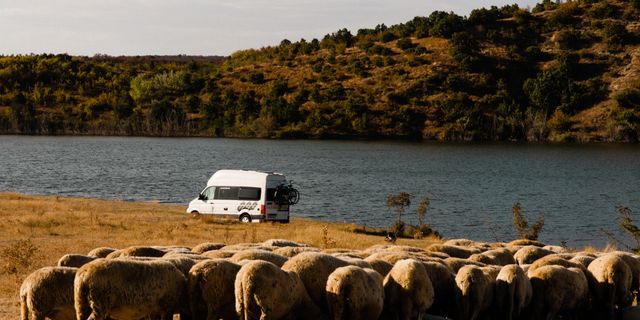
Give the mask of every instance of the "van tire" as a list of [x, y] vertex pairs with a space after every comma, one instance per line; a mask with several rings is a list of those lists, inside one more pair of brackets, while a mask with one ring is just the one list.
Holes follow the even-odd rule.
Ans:
[[190, 212], [191, 218], [200, 218], [200, 214], [199, 212], [194, 210], [195, 211]]
[[243, 223], [249, 223], [251, 222], [251, 218], [248, 214], [244, 213], [246, 214], [243, 214], [239, 217], [239, 221]]

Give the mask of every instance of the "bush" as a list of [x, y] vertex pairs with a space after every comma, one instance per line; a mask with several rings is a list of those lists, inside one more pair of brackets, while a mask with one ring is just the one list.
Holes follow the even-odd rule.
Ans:
[[417, 45], [413, 44], [413, 43], [410, 38], [402, 38], [398, 40], [397, 41], [395, 46], [404, 51], [408, 51], [408, 50], [413, 48]]
[[607, 21], [604, 25], [603, 32], [602, 30], [603, 35], [603, 39], [606, 44], [611, 48], [616, 48], [624, 44], [628, 37], [628, 33], [625, 26], [622, 22], [616, 21]]
[[631, 89], [626, 89], [616, 94], [614, 98], [618, 104], [619, 107], [624, 108], [629, 108], [640, 109], [640, 90], [633, 88]]
[[521, 203], [515, 202], [512, 208], [513, 224], [519, 237], [522, 239], [537, 240], [542, 229], [544, 225], [544, 215], [540, 214], [536, 223], [530, 226], [527, 220], [522, 211]]

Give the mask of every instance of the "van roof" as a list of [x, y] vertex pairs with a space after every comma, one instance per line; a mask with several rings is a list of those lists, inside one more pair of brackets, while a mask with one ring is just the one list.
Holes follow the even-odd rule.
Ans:
[[226, 169], [222, 170], [219, 170], [214, 173], [208, 181], [207, 186], [215, 185], [220, 186], [224, 185], [243, 186], [251, 186], [259, 183], [263, 184], [268, 176], [277, 176], [282, 178], [278, 180], [283, 180], [285, 179], [283, 174], [274, 172], [266, 172], [250, 170], [233, 170]]

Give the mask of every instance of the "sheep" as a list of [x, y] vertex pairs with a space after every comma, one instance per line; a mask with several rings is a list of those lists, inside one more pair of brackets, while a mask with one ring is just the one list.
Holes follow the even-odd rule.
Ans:
[[543, 266], [550, 265], [557, 265], [562, 266], [568, 268], [572, 267], [573, 268], [577, 268], [586, 271], [583, 265], [579, 263], [570, 261], [562, 257], [557, 254], [551, 254], [538, 259], [531, 264], [528, 271], [529, 275], [538, 268]]
[[210, 259], [210, 258], [199, 254], [193, 253], [187, 253], [172, 251], [171, 251], [160, 257], [165, 259], [172, 258], [188, 258], [193, 260], [200, 261]]
[[532, 298], [532, 289], [530, 281], [521, 267], [515, 264], [513, 264], [502, 267], [496, 279], [494, 299], [498, 318], [510, 320], [515, 319], [520, 319], [522, 310], [528, 306]]
[[263, 260], [268, 261], [280, 267], [288, 260], [287, 257], [279, 255], [270, 251], [268, 251], [257, 249], [250, 249], [252, 250], [247, 250], [236, 253], [230, 258], [230, 260], [237, 263], [244, 260]]
[[222, 243], [205, 242], [199, 244], [194, 247], [193, 247], [191, 251], [198, 254], [201, 254], [207, 251], [214, 250], [218, 250], [224, 247], [226, 245]]
[[383, 279], [376, 271], [369, 269], [365, 269], [355, 266], [346, 266], [338, 268], [329, 275], [326, 284], [326, 297], [329, 313], [334, 320], [357, 320], [378, 319], [383, 309], [385, 296], [385, 291], [383, 287]]
[[45, 267], [35, 271], [25, 278], [20, 288], [21, 316], [21, 320], [44, 320], [47, 318], [61, 320], [74, 320], [75, 316], [73, 294], [73, 282], [78, 268], [66, 267]]
[[258, 260], [248, 262], [239, 269], [234, 282], [236, 311], [239, 317], [244, 320], [257, 319], [280, 319], [286, 316], [297, 318], [301, 318], [304, 311], [304, 318], [320, 318], [321, 312], [311, 301], [299, 276], [294, 272], [282, 270], [271, 262]]
[[457, 312], [455, 304], [451, 302], [455, 301], [456, 289], [455, 275], [445, 264], [434, 262], [423, 262], [423, 263], [434, 289], [434, 301], [428, 313], [451, 318], [455, 317]]
[[57, 263], [57, 266], [66, 267], [73, 267], [78, 268], [85, 264], [94, 260], [97, 259], [95, 256], [87, 256], [79, 254], [66, 254], [59, 259]]
[[308, 251], [312, 251], [319, 252], [320, 250], [316, 248], [310, 247], [281, 247], [279, 248], [274, 250], [273, 252], [290, 258], [302, 252]]
[[235, 251], [229, 250], [227, 251], [223, 250], [211, 250], [203, 253], [200, 255], [207, 258], [214, 259], [220, 259], [231, 258], [232, 256], [241, 251]]
[[544, 247], [546, 244], [543, 243], [535, 240], [523, 239], [517, 239], [512, 241], [507, 244], [509, 246], [527, 246], [531, 245], [540, 247]]
[[397, 262], [389, 273], [384, 279], [384, 309], [385, 319], [392, 319], [390, 318], [409, 320], [416, 317], [420, 319], [422, 315], [433, 304], [434, 298], [434, 289], [425, 267], [420, 261], [412, 259], [405, 259]]
[[582, 264], [586, 269], [590, 263], [597, 258], [594, 257], [585, 255], [577, 255], [575, 256], [568, 261], [572, 262]]
[[577, 268], [568, 268], [557, 265], [546, 265], [533, 270], [529, 275], [533, 293], [531, 302], [528, 311], [532, 319], [549, 320], [556, 319], [557, 315], [563, 312], [568, 316], [571, 316], [576, 319], [582, 319], [588, 299], [588, 282], [582, 270]]
[[470, 247], [476, 244], [477, 242], [472, 240], [466, 239], [451, 239], [446, 241], [442, 244], [447, 245], [449, 245], [466, 247]]
[[362, 268], [373, 269], [375, 270], [371, 264], [369, 262], [364, 260], [360, 258], [355, 258], [348, 256], [335, 256], [338, 258], [345, 261], [346, 262], [350, 265], [357, 266]]
[[309, 245], [285, 239], [270, 239], [263, 242], [262, 241], [262, 245], [266, 246], [277, 247], [309, 247]]
[[219, 249], [219, 250], [226, 251], [242, 251], [250, 249], [259, 249], [267, 251], [272, 251], [279, 248], [279, 247], [270, 246], [266, 246], [259, 243], [237, 243], [239, 244], [227, 245]]
[[539, 259], [543, 257], [554, 253], [553, 251], [549, 250], [536, 246], [529, 245], [522, 247], [514, 254], [514, 258], [519, 265], [530, 264]]
[[494, 282], [491, 275], [487, 274], [482, 268], [474, 265], [466, 265], [459, 270], [455, 278], [457, 289], [457, 298], [460, 309], [460, 318], [465, 319], [474, 320], [487, 315], [491, 306], [493, 298], [493, 290]]
[[632, 274], [632, 280], [630, 290], [637, 294], [640, 290], [640, 260], [639, 260], [629, 252], [617, 251], [609, 253], [620, 257], [630, 267]]
[[93, 256], [99, 258], [104, 258], [109, 254], [119, 249], [117, 249], [109, 247], [99, 247], [93, 249], [86, 254], [89, 256]]
[[282, 270], [295, 272], [301, 279], [313, 303], [318, 306], [321, 310], [326, 311], [327, 307], [325, 288], [329, 276], [336, 268], [347, 266], [348, 262], [324, 253], [314, 252], [303, 252], [291, 258], [282, 266]]
[[401, 260], [406, 259], [413, 258], [416, 256], [406, 252], [388, 252], [382, 251], [380, 252], [374, 253], [365, 258], [365, 261], [374, 260], [372, 259], [377, 259], [385, 261], [393, 265], [394, 264], [398, 261]]
[[516, 262], [513, 256], [509, 250], [504, 248], [499, 248], [486, 251], [478, 254], [474, 254], [470, 256], [468, 260], [480, 262], [487, 264], [504, 266], [510, 264], [515, 264]]
[[154, 247], [142, 246], [132, 246], [130, 247], [114, 251], [106, 256], [107, 259], [111, 259], [116, 258], [122, 256], [130, 256], [153, 257], [161, 257], [168, 252]]
[[379, 259], [369, 259], [364, 262], [368, 262], [371, 266], [371, 268], [378, 272], [382, 277], [385, 277], [393, 267], [393, 265], [383, 260]]
[[180, 310], [181, 306], [186, 305], [186, 279], [184, 275], [172, 262], [155, 259], [147, 261], [130, 259], [99, 259], [89, 263], [78, 269], [74, 283], [74, 292], [76, 316], [78, 320], [111, 318], [118, 319], [126, 318], [131, 319], [140, 319], [146, 317], [161, 316], [165, 320], [171, 320], [175, 312]]
[[235, 297], [234, 292], [236, 276], [241, 266], [232, 262], [221, 259], [217, 259], [199, 262], [190, 269], [188, 276], [188, 283], [191, 313], [194, 317], [193, 320], [237, 319], [237, 315], [235, 307]]
[[615, 312], [615, 306], [622, 308], [629, 306], [633, 301], [630, 288], [632, 280], [632, 273], [631, 269], [620, 256], [613, 254], [607, 254], [596, 259], [588, 265], [588, 269], [593, 276], [591, 285], [594, 295], [595, 301], [594, 305], [601, 308], [595, 312], [603, 312], [602, 318], [609, 319], [613, 319]]
[[567, 248], [562, 246], [552, 245], [547, 245], [541, 248], [551, 251], [555, 253], [570, 253], [570, 250]]
[[485, 266], [487, 265], [481, 262], [473, 261], [466, 259], [457, 258], [449, 257], [451, 258], [444, 259], [444, 264], [450, 268], [454, 273], [458, 272], [460, 268], [466, 265], [473, 265], [481, 267]]
[[469, 258], [473, 254], [480, 253], [480, 250], [459, 246], [440, 244], [434, 244], [426, 248], [430, 251], [441, 252], [453, 257], [465, 259]]

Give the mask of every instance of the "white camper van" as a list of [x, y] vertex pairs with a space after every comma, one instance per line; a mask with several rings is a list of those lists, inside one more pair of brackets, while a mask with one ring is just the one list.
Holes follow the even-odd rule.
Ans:
[[212, 175], [207, 184], [198, 197], [190, 202], [186, 213], [197, 214], [212, 214], [218, 216], [238, 219], [242, 222], [255, 222], [270, 221], [289, 222], [289, 206], [298, 202], [298, 191], [288, 185], [284, 175], [279, 173], [242, 170], [219, 170]]

